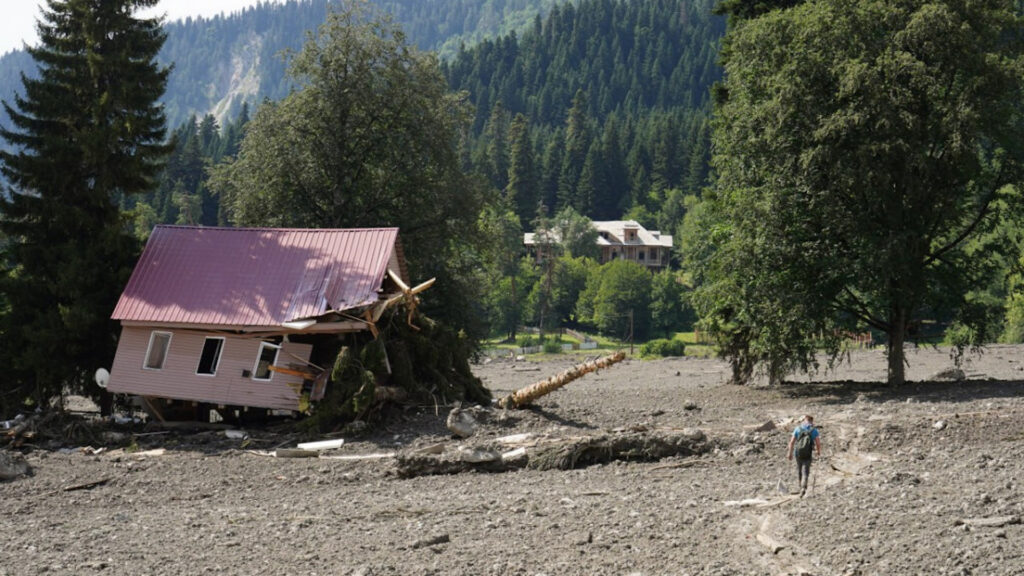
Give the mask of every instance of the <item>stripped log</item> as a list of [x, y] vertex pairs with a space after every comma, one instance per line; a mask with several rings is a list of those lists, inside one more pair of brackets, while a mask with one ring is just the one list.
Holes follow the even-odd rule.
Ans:
[[620, 351], [611, 355], [595, 360], [576, 365], [555, 376], [535, 383], [514, 392], [498, 401], [498, 406], [502, 408], [521, 408], [565, 385], [587, 374], [612, 365], [625, 359], [625, 353]]

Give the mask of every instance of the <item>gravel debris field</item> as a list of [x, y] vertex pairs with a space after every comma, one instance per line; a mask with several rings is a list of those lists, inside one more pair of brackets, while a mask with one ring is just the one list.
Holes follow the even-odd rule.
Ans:
[[[249, 439], [227, 438], [221, 430], [138, 435], [132, 450], [111, 446], [40, 446], [22, 450], [33, 475], [0, 483], [0, 576], [47, 574], [175, 575], [179, 574], [426, 575], [837, 575], [1024, 575], [1024, 346], [994, 346], [965, 364], [963, 378], [944, 380], [932, 376], [952, 366], [947, 349], [908, 349], [908, 384], [897, 389], [884, 385], [885, 357], [881, 350], [855, 351], [839, 369], [778, 387], [729, 386], [727, 364], [711, 359], [629, 360], [576, 381], [521, 410], [496, 410], [472, 440], [521, 434], [561, 437], [585, 436], [613, 430], [700, 428], [715, 447], [701, 456], [646, 462], [620, 460], [579, 469], [398, 477], [391, 454], [438, 444], [458, 445], [444, 424], [450, 406], [420, 406], [394, 414], [384, 427], [315, 458], [274, 458], [258, 455], [291, 438], [278, 428], [247, 430]], [[540, 362], [491, 361], [473, 368], [497, 397], [567, 368], [582, 357], [566, 356]], [[810, 491], [803, 499], [796, 495], [796, 466], [784, 458], [788, 437], [804, 413], [813, 414], [821, 432], [824, 456], [813, 463]]]

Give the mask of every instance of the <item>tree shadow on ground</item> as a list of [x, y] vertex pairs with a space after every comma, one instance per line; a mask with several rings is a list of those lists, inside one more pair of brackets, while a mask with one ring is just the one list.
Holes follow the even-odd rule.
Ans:
[[910, 381], [898, 387], [882, 382], [840, 381], [816, 382], [784, 382], [780, 389], [781, 395], [796, 399], [815, 399], [825, 404], [838, 405], [855, 403], [859, 400], [880, 403], [891, 401], [905, 401], [910, 398], [920, 402], [961, 402], [1005, 398], [1016, 398], [1024, 396], [1024, 381], [1016, 380], [964, 380], [962, 381]]

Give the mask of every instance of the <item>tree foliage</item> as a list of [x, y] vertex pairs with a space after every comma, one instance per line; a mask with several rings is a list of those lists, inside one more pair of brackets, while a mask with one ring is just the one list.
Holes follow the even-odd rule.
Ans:
[[[519, 181], [539, 181], [539, 197], [552, 215], [567, 206], [592, 219], [616, 220], [626, 211], [639, 205], [651, 215], [659, 214], [661, 197], [653, 192], [676, 187], [695, 194], [704, 185], [707, 172], [709, 88], [721, 75], [716, 62], [718, 41], [724, 29], [724, 19], [710, 15], [711, 0], [683, 3], [673, 0], [585, 0], [554, 6], [545, 18], [538, 18], [523, 32], [483, 41], [462, 51], [442, 65], [453, 88], [466, 91], [476, 110], [469, 141], [471, 168], [490, 177], [493, 186], [502, 190], [506, 179], [495, 177], [496, 147], [508, 132], [502, 124], [521, 114], [526, 123], [527, 138], [508, 139], [508, 147], [529, 140], [536, 162], [533, 176], [522, 176], [527, 169], [518, 164]], [[532, 214], [532, 206], [520, 215]]]
[[386, 17], [375, 16], [358, 7], [331, 13], [327, 21], [294, 58], [289, 69], [299, 88], [280, 102], [264, 103], [250, 121], [236, 159], [215, 168], [209, 184], [220, 197], [230, 223], [237, 225], [328, 228], [398, 226], [413, 279], [437, 278], [437, 284], [426, 299], [428, 312], [458, 327], [472, 328], [477, 311], [471, 308], [473, 276], [479, 266], [472, 248], [479, 240], [478, 216], [487, 200], [480, 186], [460, 172], [456, 141], [468, 117], [468, 108], [460, 95], [449, 92], [434, 55], [421, 53], [407, 43], [403, 32]]
[[108, 2], [48, 0], [39, 24], [40, 45], [29, 51], [39, 69], [37, 78], [23, 77], [24, 95], [3, 105], [14, 127], [0, 130], [0, 135], [18, 151], [0, 153], [0, 169], [11, 186], [0, 202], [0, 229], [9, 241], [2, 254], [5, 273], [0, 281], [0, 290], [9, 307], [3, 317], [4, 343], [0, 355], [8, 373], [1, 385], [8, 405], [29, 398], [42, 405], [65, 391], [100, 393], [90, 377], [96, 368], [111, 365], [116, 344], [117, 325], [109, 318], [123, 285], [131, 271], [138, 249], [118, 205], [122, 199], [152, 189], [165, 154], [163, 110], [156, 103], [164, 88], [168, 72], [154, 62], [164, 39], [159, 20], [135, 18], [134, 12], [154, 6], [157, 0], [112, 0]]
[[990, 233], [1001, 210], [1015, 203], [1024, 152], [1021, 148], [1021, 21], [1010, 1], [910, 0], [817, 0], [736, 22], [726, 38], [726, 76], [714, 126], [714, 166], [719, 177], [705, 209], [694, 215], [686, 254], [701, 284], [698, 300], [705, 325], [717, 333], [741, 380], [760, 362], [774, 376], [813, 367], [816, 343], [838, 354], [842, 330], [870, 327], [888, 335], [889, 382], [903, 382], [903, 343], [923, 333], [925, 321], [956, 322], [969, 328], [972, 343], [988, 340], [986, 310], [968, 295], [989, 279], [989, 256], [1004, 250]]
[[616, 260], [592, 269], [587, 279], [586, 286], [578, 300], [576, 313], [582, 322], [596, 328], [603, 334], [623, 339], [629, 338], [643, 339], [648, 336], [651, 325], [651, 311], [652, 275], [644, 266], [627, 260]]

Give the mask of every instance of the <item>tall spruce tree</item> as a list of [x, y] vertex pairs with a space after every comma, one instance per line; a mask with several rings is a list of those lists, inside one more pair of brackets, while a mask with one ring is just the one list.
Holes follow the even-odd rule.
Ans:
[[519, 114], [513, 119], [509, 132], [509, 153], [508, 182], [505, 188], [505, 193], [519, 219], [520, 223], [529, 222], [531, 216], [536, 210], [537, 203], [540, 199], [540, 187], [533, 147], [530, 138], [528, 122], [523, 114]]
[[1, 260], [8, 269], [0, 280], [0, 289], [10, 306], [3, 318], [4, 346], [0, 347], [0, 360], [9, 372], [0, 384], [0, 411], [30, 399], [41, 405], [69, 390], [99, 394], [90, 376], [97, 367], [110, 366], [116, 344], [117, 326], [109, 317], [139, 249], [119, 208], [122, 198], [151, 189], [166, 151], [163, 110], [157, 103], [169, 75], [154, 62], [165, 38], [159, 19], [135, 17], [136, 11], [154, 6], [158, 0], [48, 0], [37, 28], [42, 43], [29, 51], [39, 68], [38, 78], [22, 77], [25, 95], [3, 104], [13, 126], [0, 129], [0, 135], [17, 151], [0, 153], [0, 169], [11, 185], [0, 202], [0, 231], [10, 239]]

